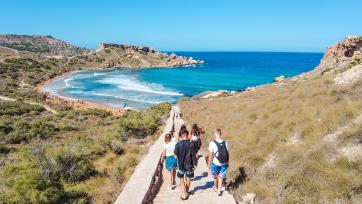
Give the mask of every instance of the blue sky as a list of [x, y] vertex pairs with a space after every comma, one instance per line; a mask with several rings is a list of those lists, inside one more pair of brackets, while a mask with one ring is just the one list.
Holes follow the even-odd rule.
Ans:
[[161, 50], [188, 51], [296, 51], [323, 52], [327, 46], [341, 40], [347, 35], [362, 35], [362, 0], [181, 0], [90, 0], [1, 0], [0, 33], [51, 35], [77, 45], [93, 48], [98, 47], [99, 42], [109, 42], [129, 44], [147, 45]]

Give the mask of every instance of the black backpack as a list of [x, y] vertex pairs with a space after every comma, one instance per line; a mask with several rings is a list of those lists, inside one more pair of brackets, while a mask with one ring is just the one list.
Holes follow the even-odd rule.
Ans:
[[[216, 145], [218, 150], [214, 154], [214, 155], [218, 160], [221, 164], [228, 163], [229, 159], [229, 154], [226, 146], [226, 142], [224, 141], [220, 143], [218, 143], [215, 139], [214, 142]], [[216, 156], [216, 153], [218, 153], [218, 156]]]

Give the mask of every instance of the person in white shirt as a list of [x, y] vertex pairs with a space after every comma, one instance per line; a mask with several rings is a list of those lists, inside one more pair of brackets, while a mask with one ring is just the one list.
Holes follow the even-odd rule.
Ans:
[[221, 196], [222, 194], [221, 189], [223, 181], [226, 178], [228, 169], [229, 153], [228, 143], [221, 138], [221, 130], [219, 129], [215, 129], [214, 131], [214, 135], [215, 139], [209, 143], [209, 149], [208, 166], [214, 181], [214, 190], [217, 191], [218, 195]]
[[165, 135], [165, 142], [163, 146], [163, 152], [161, 157], [163, 163], [165, 160], [165, 168], [167, 171], [168, 176], [170, 183], [170, 189], [173, 190], [176, 184], [175, 178], [176, 174], [177, 161], [175, 156], [174, 155], [175, 146], [177, 142], [176, 141], [169, 132], [168, 134]]

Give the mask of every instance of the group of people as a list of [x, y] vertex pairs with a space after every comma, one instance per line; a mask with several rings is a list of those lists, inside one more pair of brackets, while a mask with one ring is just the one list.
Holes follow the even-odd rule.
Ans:
[[[187, 200], [194, 192], [190, 190], [191, 180], [194, 176], [194, 171], [197, 167], [199, 157], [198, 153], [201, 147], [202, 130], [198, 126], [197, 124], [193, 124], [190, 132], [188, 131], [186, 126], [182, 125], [179, 132], [176, 136], [171, 132], [165, 135], [165, 142], [163, 146], [162, 161], [165, 165], [165, 168], [167, 172], [167, 176], [170, 182], [170, 190], [174, 190], [176, 186], [176, 175], [179, 179], [181, 188], [181, 200]], [[220, 197], [222, 194], [222, 184], [227, 175], [229, 155], [228, 151], [229, 151], [227, 142], [222, 139], [222, 133], [220, 129], [214, 129], [214, 135], [215, 139], [209, 143], [208, 165], [209, 170], [214, 180], [214, 190]]]

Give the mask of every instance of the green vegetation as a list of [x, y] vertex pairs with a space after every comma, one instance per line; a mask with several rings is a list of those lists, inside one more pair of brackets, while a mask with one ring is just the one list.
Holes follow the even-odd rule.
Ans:
[[164, 103], [157, 106], [151, 108], [143, 112], [131, 112], [125, 113], [120, 123], [120, 128], [118, 131], [121, 136], [124, 140], [128, 140], [129, 137], [137, 138], [138, 139], [144, 139], [147, 135], [151, 135], [155, 133], [157, 129], [161, 124], [161, 116], [167, 114], [171, 108], [171, 105], [167, 103]]
[[184, 102], [189, 101], [192, 99], [189, 97], [180, 97], [182, 98], [178, 99], [178, 102]]
[[[4, 159], [6, 165], [0, 168], [0, 197], [0, 202], [7, 203], [72, 203], [111, 202], [114, 197], [121, 189], [122, 183], [128, 179], [140, 159], [144, 148], [148, 146], [127, 142], [121, 132], [126, 129], [131, 138], [142, 138], [145, 145], [152, 140], [146, 136], [157, 133], [158, 128], [170, 110], [170, 104], [161, 104], [142, 112], [130, 112], [117, 118], [107, 111], [99, 110], [75, 110], [71, 109], [55, 114], [47, 113], [40, 107], [27, 104], [23, 102], [0, 103], [1, 114], [0, 119], [0, 139], [6, 143], [0, 146], [0, 157]], [[136, 132], [142, 130], [142, 137]], [[98, 187], [101, 183], [105, 184], [102, 188]], [[37, 114], [28, 114], [36, 110]]]
[[[212, 138], [212, 130], [217, 127], [221, 128], [225, 139], [229, 141], [231, 152], [230, 174], [228, 185], [237, 200], [241, 200], [241, 196], [249, 192], [256, 193], [258, 201], [264, 203], [307, 203], [334, 202], [339, 201], [348, 203], [361, 194], [362, 179], [361, 174], [362, 160], [350, 160], [335, 150], [343, 147], [347, 144], [358, 144], [358, 138], [360, 138], [361, 126], [356, 127], [332, 142], [325, 142], [324, 138], [329, 134], [336, 132], [338, 128], [350, 124], [360, 113], [362, 106], [362, 81], [343, 87], [336, 86], [326, 75], [312, 80], [291, 82], [282, 86], [269, 85], [251, 92], [245, 92], [240, 95], [214, 99], [213, 101], [204, 100], [184, 102], [180, 105], [189, 124], [196, 122], [201, 125], [204, 130], [208, 130], [205, 137], [209, 142]], [[203, 149], [206, 151], [206, 144]]]
[[17, 101], [19, 102], [0, 102], [0, 116], [3, 115], [8, 115], [12, 116], [19, 115], [17, 116], [22, 115], [26, 113], [32, 112], [42, 112], [46, 110], [42, 107], [37, 105], [32, 105], [27, 103], [21, 102]]

